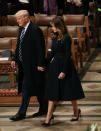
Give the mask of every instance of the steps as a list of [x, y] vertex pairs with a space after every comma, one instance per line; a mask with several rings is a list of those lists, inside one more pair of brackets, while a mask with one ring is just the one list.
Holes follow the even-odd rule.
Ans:
[[[30, 106], [28, 108], [27, 115], [27, 119], [17, 122], [11, 122], [9, 119], [10, 116], [15, 115], [18, 110], [19, 105], [21, 100], [21, 97], [13, 96], [0, 97], [1, 106], [0, 109], [0, 125], [1, 131], [3, 128], [3, 131], [24, 131], [22, 130], [31, 131], [55, 131], [57, 130], [62, 131], [76, 131], [74, 130], [81, 131], [85, 131], [86, 128], [93, 123], [97, 123], [99, 128], [99, 130], [97, 131], [101, 131], [101, 78], [101, 74], [100, 70], [101, 66], [101, 55], [100, 50], [96, 50], [95, 54], [93, 54], [94, 57], [88, 61], [89, 67], [87, 64], [88, 67], [84, 76], [82, 79], [82, 84], [85, 94], [86, 97], [83, 99], [78, 101], [79, 106], [80, 110], [81, 108], [82, 116], [78, 122], [70, 122], [70, 120], [72, 116], [73, 113], [71, 103], [70, 101], [60, 102], [58, 104], [56, 109], [54, 113], [55, 117], [54, 121], [55, 125], [46, 129], [41, 126], [42, 121], [45, 119], [44, 116], [39, 118], [31, 118], [31, 115], [38, 110], [38, 104], [36, 99], [34, 96], [31, 100]], [[5, 97], [5, 101], [4, 99]]]

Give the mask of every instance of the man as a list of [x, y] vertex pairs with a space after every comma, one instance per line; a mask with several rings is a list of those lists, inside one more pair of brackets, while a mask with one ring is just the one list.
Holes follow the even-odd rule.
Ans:
[[16, 121], [20, 120], [25, 119], [26, 115], [27, 108], [30, 100], [31, 95], [32, 96], [37, 96], [37, 97], [40, 107], [38, 112], [32, 115], [34, 117], [40, 116], [46, 114], [47, 110], [47, 102], [45, 102], [44, 97], [44, 75], [45, 57], [45, 43], [43, 34], [41, 30], [35, 25], [31, 22], [29, 18], [29, 14], [27, 10], [19, 10], [15, 15], [17, 22], [19, 25], [20, 26], [17, 44], [15, 55], [11, 64], [12, 68], [16, 68], [16, 63], [18, 66], [18, 93], [21, 93], [22, 91], [22, 102], [20, 106], [19, 110], [15, 116], [10, 117], [10, 120]]

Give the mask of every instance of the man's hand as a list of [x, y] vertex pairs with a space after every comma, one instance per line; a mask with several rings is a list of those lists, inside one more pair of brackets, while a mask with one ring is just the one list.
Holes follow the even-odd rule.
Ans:
[[45, 68], [40, 66], [37, 67], [38, 71], [45, 71]]
[[11, 67], [14, 69], [16, 69], [16, 62], [14, 61], [11, 62]]
[[65, 73], [61, 72], [58, 77], [58, 79], [64, 79], [65, 77]]

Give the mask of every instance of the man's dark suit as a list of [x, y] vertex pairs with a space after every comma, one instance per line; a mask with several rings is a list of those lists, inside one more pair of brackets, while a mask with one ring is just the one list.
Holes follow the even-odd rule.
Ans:
[[22, 62], [19, 61], [19, 51], [20, 37], [21, 31], [19, 30], [18, 42], [17, 43], [17, 48], [16, 48], [14, 60], [17, 62], [18, 66], [18, 93], [21, 93], [22, 91], [22, 103], [18, 112], [18, 114], [20, 114], [24, 116], [26, 115], [26, 112], [29, 102], [31, 96], [37, 96], [39, 102], [40, 108], [39, 107], [39, 112], [46, 112], [47, 110], [47, 103], [45, 103], [44, 98], [44, 83], [45, 85], [44, 79], [45, 81], [44, 76], [45, 76], [44, 72], [39, 71], [37, 70], [37, 66], [42, 66], [42, 68], [45, 64], [45, 43], [43, 34], [41, 30], [37, 26], [30, 22], [30, 23], [26, 31], [25, 35], [21, 44], [22, 48]]

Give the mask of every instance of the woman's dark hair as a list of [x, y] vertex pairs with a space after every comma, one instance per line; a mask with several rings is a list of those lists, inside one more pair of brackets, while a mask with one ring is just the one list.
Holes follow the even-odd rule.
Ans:
[[68, 34], [68, 31], [65, 23], [62, 17], [61, 16], [57, 16], [54, 18], [53, 19], [51, 22], [52, 25], [53, 23], [55, 27], [61, 30], [61, 31], [63, 35]]

